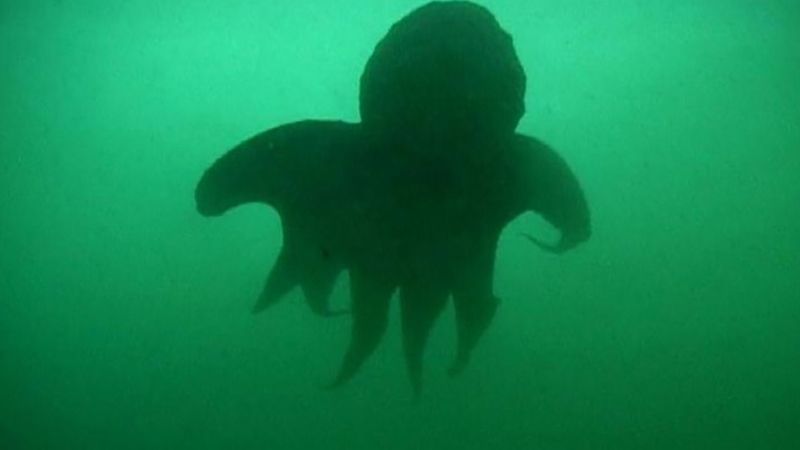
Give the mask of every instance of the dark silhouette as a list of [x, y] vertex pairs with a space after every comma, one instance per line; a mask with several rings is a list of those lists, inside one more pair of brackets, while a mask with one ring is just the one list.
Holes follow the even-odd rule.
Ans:
[[450, 297], [454, 302], [459, 344], [450, 374], [462, 372], [476, 343], [491, 322], [498, 303], [493, 291], [493, 268], [498, 237], [506, 224], [524, 211], [536, 211], [562, 232], [560, 242], [550, 245], [527, 236], [546, 250], [562, 253], [590, 236], [590, 217], [582, 189], [564, 161], [542, 142], [514, 131], [524, 111], [525, 76], [509, 37], [486, 8], [467, 2], [436, 2], [420, 7], [393, 25], [367, 62], [360, 84], [361, 123], [310, 120], [280, 126], [252, 137], [221, 157], [205, 172], [196, 189], [197, 209], [205, 216], [215, 216], [246, 202], [266, 202], [281, 214], [284, 244], [253, 311], [265, 309], [299, 285], [313, 311], [326, 317], [346, 312], [330, 310], [328, 299], [337, 276], [345, 269], [350, 275], [352, 337], [333, 387], [348, 381], [377, 346], [385, 330], [390, 297], [399, 290], [404, 350], [410, 380], [416, 393], [421, 389], [422, 354], [429, 331]]

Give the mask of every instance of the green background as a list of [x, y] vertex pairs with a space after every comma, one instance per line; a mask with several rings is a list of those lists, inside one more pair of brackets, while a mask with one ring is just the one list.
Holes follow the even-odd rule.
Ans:
[[[496, 291], [504, 303], [465, 375], [452, 381], [444, 373], [455, 349], [451, 309], [434, 331], [426, 359], [426, 392], [416, 403], [405, 378], [395, 306], [386, 340], [351, 385], [332, 393], [319, 388], [333, 377], [349, 336], [349, 320], [313, 318], [297, 293], [261, 316], [248, 314], [282, 240], [278, 215], [263, 206], [248, 206], [211, 221], [194, 212], [193, 186], [205, 167], [229, 147], [264, 128], [309, 117], [357, 120], [357, 80], [367, 56], [392, 22], [423, 2], [350, 0], [283, 1], [3, 1], [0, 5], [0, 449], [270, 448], [275, 449], [800, 449], [800, 3], [793, 0], [690, 0], [484, 1], [511, 34], [528, 75], [527, 113], [518, 129], [550, 142], [569, 162], [582, 181], [593, 210], [594, 238], [563, 258], [542, 254], [519, 233], [553, 234], [537, 216], [527, 214], [508, 225], [497, 252]], [[333, 301], [345, 305], [348, 285], [341, 279]]]

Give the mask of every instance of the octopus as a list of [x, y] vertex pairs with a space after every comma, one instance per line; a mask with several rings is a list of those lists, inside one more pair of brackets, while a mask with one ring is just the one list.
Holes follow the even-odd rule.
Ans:
[[[196, 209], [204, 216], [218, 216], [240, 205], [256, 202], [272, 206], [280, 215], [283, 243], [252, 311], [263, 312], [299, 286], [311, 311], [323, 317], [346, 315], [351, 321], [351, 337], [338, 372], [328, 386], [334, 388], [349, 382], [376, 348], [386, 331], [391, 298], [398, 297], [404, 357], [412, 390], [418, 394], [422, 387], [423, 355], [431, 329], [451, 299], [455, 317], [457, 346], [448, 374], [461, 374], [495, 315], [499, 302], [494, 292], [493, 280], [497, 242], [506, 224], [525, 212], [534, 212], [551, 224], [560, 234], [554, 243], [526, 234], [527, 239], [546, 251], [560, 254], [589, 239], [591, 226], [587, 201], [575, 175], [559, 154], [539, 139], [515, 131], [525, 111], [526, 76], [510, 37], [487, 8], [466, 1], [426, 3], [397, 21], [375, 47], [361, 75], [359, 87], [360, 122], [305, 120], [276, 126], [241, 142], [214, 162], [202, 175], [195, 192]], [[349, 308], [333, 309], [329, 300], [337, 280], [344, 272], [349, 278]]]

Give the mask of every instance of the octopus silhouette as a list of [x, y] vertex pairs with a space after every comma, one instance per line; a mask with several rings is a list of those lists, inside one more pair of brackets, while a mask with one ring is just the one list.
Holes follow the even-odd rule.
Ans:
[[[590, 234], [590, 213], [578, 181], [561, 157], [541, 141], [514, 131], [523, 113], [526, 78], [510, 38], [487, 9], [471, 2], [433, 2], [418, 8], [394, 24], [373, 51], [360, 78], [360, 123], [308, 120], [278, 126], [251, 137], [222, 156], [204, 173], [195, 191], [197, 209], [203, 216], [218, 216], [236, 206], [255, 201], [275, 207], [282, 221], [283, 245], [252, 311], [263, 311], [299, 285], [311, 310], [322, 316], [349, 315], [352, 321], [350, 342], [340, 368], [329, 387], [337, 387], [351, 379], [376, 348], [386, 330], [391, 297], [398, 291], [404, 354], [412, 389], [421, 392], [423, 351], [432, 326], [452, 297], [456, 322], [457, 350], [449, 372], [452, 376], [464, 370], [472, 351], [494, 317], [498, 304], [492, 288], [497, 241], [505, 225], [522, 213], [533, 210], [560, 231], [560, 239], [551, 245], [526, 234], [531, 241], [547, 251], [561, 253], [586, 240]], [[349, 274], [350, 308], [334, 311], [328, 303], [335, 282], [343, 270]]]

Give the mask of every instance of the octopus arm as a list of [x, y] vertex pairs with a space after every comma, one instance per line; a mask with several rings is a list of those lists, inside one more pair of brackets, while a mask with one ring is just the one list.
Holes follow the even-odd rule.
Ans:
[[206, 170], [196, 188], [195, 197], [198, 211], [205, 216], [218, 216], [235, 207], [248, 203], [264, 203], [273, 206], [281, 217], [284, 243], [252, 311], [258, 312], [277, 302], [296, 286], [301, 288], [311, 309], [320, 315], [329, 316], [344, 313], [329, 308], [328, 301], [335, 282], [343, 267], [342, 261], [330, 255], [323, 240], [326, 229], [336, 227], [333, 211], [336, 207], [337, 195], [342, 196], [342, 182], [337, 165], [346, 163], [350, 154], [362, 144], [360, 125], [334, 121], [312, 121], [308, 120], [280, 126], [263, 132], [241, 143], [220, 158]]
[[448, 371], [449, 375], [456, 376], [464, 370], [470, 359], [471, 354], [478, 342], [493, 320], [500, 300], [493, 294], [493, 282], [496, 246], [500, 230], [484, 233], [483, 238], [476, 242], [476, 247], [470, 258], [464, 260], [453, 282], [452, 291], [456, 322], [457, 342], [456, 356]]
[[361, 269], [351, 268], [349, 272], [352, 306], [352, 314], [351, 337], [349, 344], [337, 375], [327, 387], [335, 388], [344, 384], [354, 376], [369, 356], [374, 352], [381, 340], [387, 327], [388, 319], [389, 303], [396, 286], [393, 282], [379, 275]]
[[343, 269], [342, 265], [334, 261], [321, 250], [302, 235], [298, 236], [297, 230], [293, 227], [291, 222], [283, 221], [284, 241], [279, 254], [268, 275], [261, 293], [252, 311], [256, 313], [260, 312], [279, 301], [284, 295], [297, 286], [301, 288], [308, 305], [313, 312], [321, 316], [327, 317], [345, 314], [347, 310], [330, 308], [329, 299], [336, 280]]
[[424, 350], [431, 330], [436, 320], [445, 307], [450, 293], [448, 287], [438, 279], [419, 279], [402, 285], [399, 292], [401, 316], [402, 336], [403, 347], [408, 375], [415, 395], [420, 395], [422, 387], [422, 367]]
[[516, 150], [525, 163], [519, 165], [523, 171], [520, 176], [522, 187], [522, 202], [527, 210], [533, 210], [560, 231], [561, 236], [558, 242], [553, 244], [545, 242], [531, 235], [524, 235], [532, 242], [545, 250], [556, 253], [562, 253], [573, 248], [588, 239], [591, 234], [591, 219], [587, 201], [577, 178], [562, 157], [544, 143], [534, 138], [518, 134], [516, 140]]

